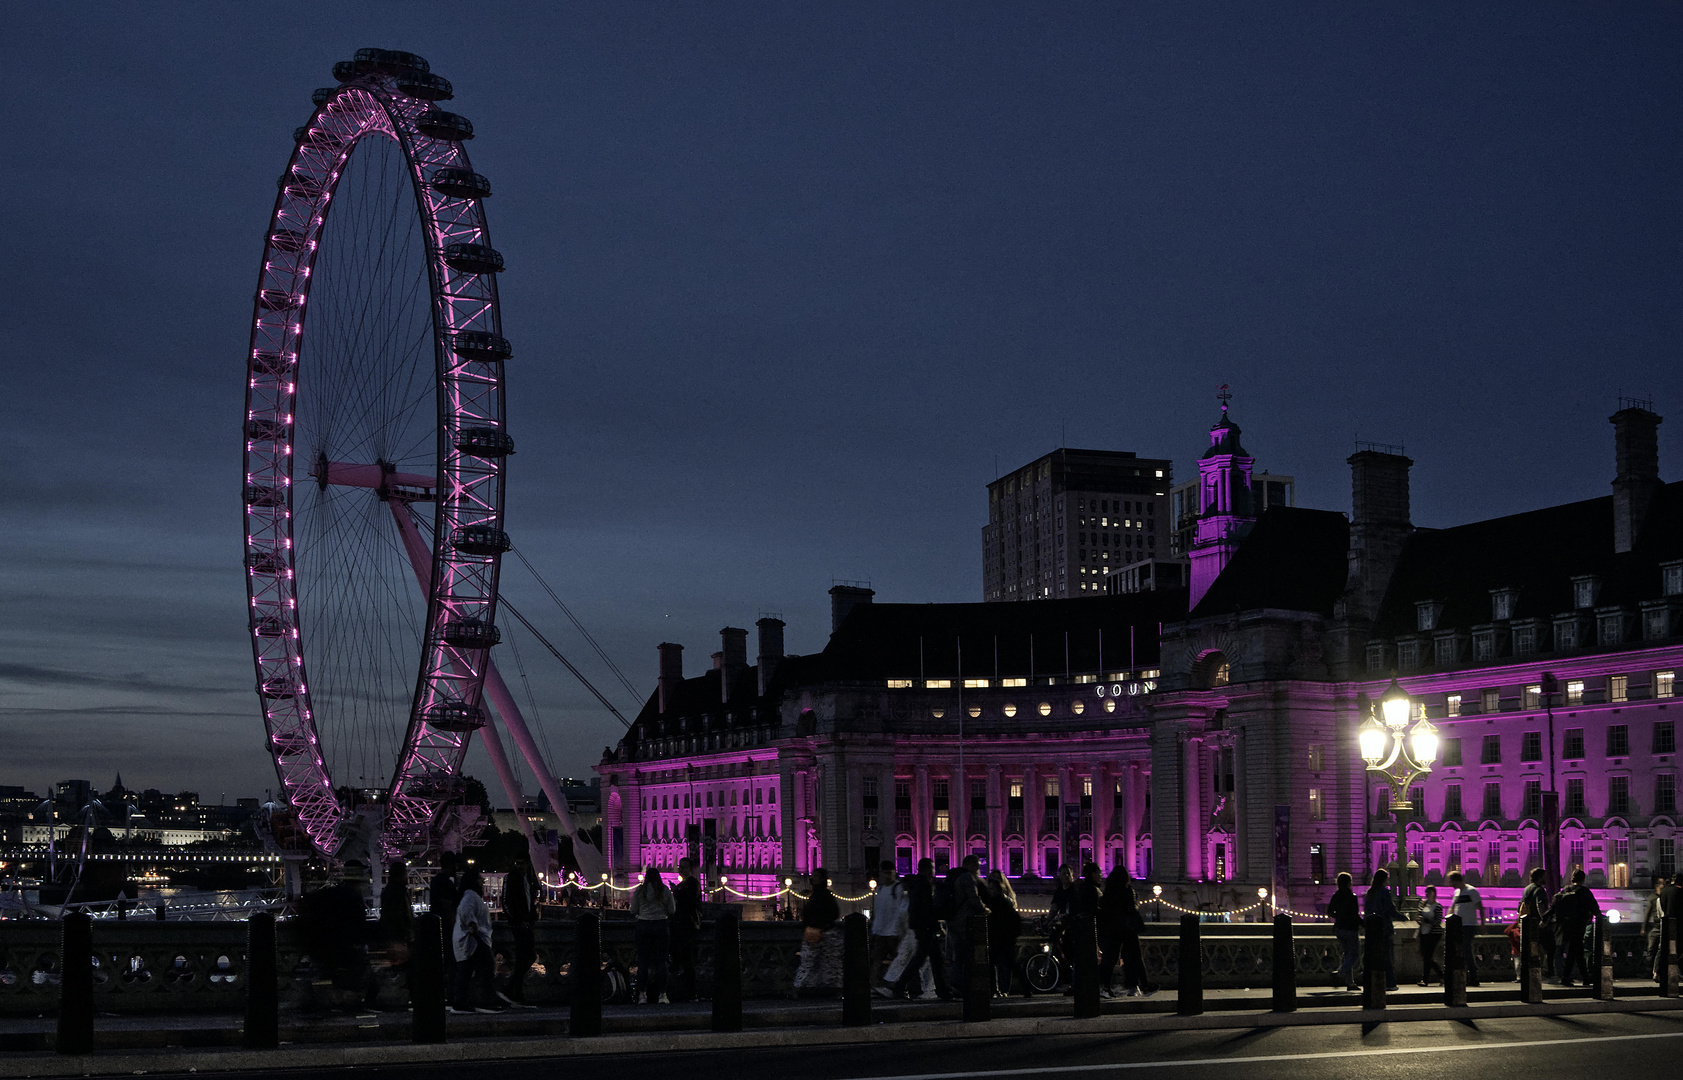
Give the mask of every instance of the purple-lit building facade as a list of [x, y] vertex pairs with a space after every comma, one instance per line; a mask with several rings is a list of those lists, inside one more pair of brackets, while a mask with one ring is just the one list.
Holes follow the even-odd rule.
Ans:
[[872, 604], [867, 589], [835, 588], [831, 641], [812, 657], [783, 656], [781, 622], [761, 620], [757, 664], [747, 664], [747, 631], [727, 629], [711, 669], [685, 679], [677, 646], [663, 646], [660, 687], [602, 765], [606, 854], [617, 873], [673, 864], [691, 846], [733, 880], [761, 886], [823, 866], [845, 891], [862, 891], [878, 859], [956, 861], [972, 851], [1009, 874], [1047, 877], [1064, 861], [1124, 862], [1178, 903], [1241, 906], [1266, 887], [1286, 906], [1313, 910], [1341, 869], [1363, 876], [1394, 858], [1395, 821], [1358, 755], [1354, 731], [1394, 673], [1440, 731], [1444, 747], [1405, 827], [1416, 882], [1437, 883], [1454, 867], [1477, 877], [1492, 912], [1511, 910], [1525, 873], [1541, 859], [1543, 792], [1559, 792], [1561, 868], [1584, 867], [1604, 900], [1633, 915], [1652, 874], [1675, 871], [1677, 857], [1674, 674], [1683, 664], [1683, 485], [1659, 482], [1655, 415], [1635, 405], [1614, 416], [1618, 463], [1613, 495], [1448, 529], [1414, 529], [1409, 518], [1409, 459], [1389, 448], [1362, 448], [1352, 458], [1351, 514], [1279, 506], [1258, 517], [1235, 493], [1250, 463], [1225, 412], [1200, 463], [1200, 522], [1191, 588], [1024, 604]]

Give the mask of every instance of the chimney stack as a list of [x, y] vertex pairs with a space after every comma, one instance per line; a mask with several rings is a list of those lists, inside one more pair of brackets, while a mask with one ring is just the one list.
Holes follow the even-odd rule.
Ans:
[[663, 715], [674, 705], [678, 686], [683, 681], [682, 644], [663, 643], [658, 646], [659, 662], [658, 691], [658, 710]]
[[1661, 485], [1659, 474], [1657, 428], [1663, 419], [1651, 411], [1649, 402], [1621, 398], [1621, 408], [1609, 420], [1615, 426], [1616, 476], [1613, 482], [1614, 551], [1620, 553], [1630, 552], [1639, 539], [1649, 511]]
[[729, 702], [732, 683], [747, 668], [747, 630], [727, 626], [720, 631], [722, 644], [720, 669], [721, 687], [721, 702]]
[[1348, 575], [1344, 597], [1344, 612], [1349, 618], [1371, 622], [1375, 619], [1412, 527], [1410, 517], [1409, 470], [1414, 462], [1401, 453], [1401, 448], [1379, 448], [1362, 443], [1360, 449], [1347, 460], [1352, 470], [1353, 492]]
[[758, 640], [758, 694], [763, 697], [766, 693], [778, 666], [784, 656], [784, 621], [774, 617], [764, 617], [757, 620]]
[[829, 590], [832, 612], [832, 634], [837, 631], [855, 606], [871, 603], [874, 593], [867, 583], [838, 583]]

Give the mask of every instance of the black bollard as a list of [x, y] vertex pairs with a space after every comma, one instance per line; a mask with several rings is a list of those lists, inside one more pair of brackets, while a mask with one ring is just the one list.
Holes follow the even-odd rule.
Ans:
[[1069, 941], [1070, 954], [1073, 966], [1072, 974], [1074, 1017], [1078, 1019], [1097, 1017], [1100, 1013], [1095, 918], [1091, 915], [1076, 915], [1074, 919]]
[[419, 1044], [443, 1044], [446, 1040], [443, 922], [437, 914], [425, 913], [414, 919], [414, 939], [409, 962], [409, 981], [412, 1015], [412, 1042]]
[[574, 1037], [596, 1037], [602, 1034], [602, 982], [600, 921], [597, 915], [586, 912], [580, 915], [576, 924], [575, 947], [571, 970], [570, 1035]]
[[91, 937], [92, 918], [85, 912], [71, 912], [62, 917], [61, 968], [61, 997], [57, 1022], [57, 1053], [69, 1055], [85, 1055], [93, 1052], [93, 955]]
[[1678, 997], [1680, 993], [1677, 937], [1679, 921], [1675, 914], [1669, 913], [1661, 921], [1661, 947], [1659, 955], [1659, 976], [1661, 997]]
[[742, 974], [740, 944], [740, 921], [737, 912], [727, 912], [720, 915], [715, 922], [716, 940], [714, 956], [714, 984], [712, 1004], [712, 1032], [739, 1032], [742, 1028]]
[[246, 984], [247, 1003], [243, 1042], [246, 1049], [273, 1049], [279, 1046], [278, 1029], [279, 1007], [276, 923], [274, 915], [268, 912], [257, 912], [248, 919], [248, 938]]
[[987, 917], [983, 915], [972, 915], [968, 921], [969, 938], [968, 945], [969, 952], [966, 961], [966, 983], [963, 989], [963, 1022], [981, 1022], [991, 1019], [991, 1003], [993, 996], [993, 973], [989, 951]]
[[1598, 1000], [1611, 1001], [1615, 996], [1614, 972], [1609, 919], [1606, 915], [1600, 915], [1595, 918], [1591, 948], [1592, 963], [1595, 969], [1595, 977], [1593, 983], [1593, 997]]
[[1459, 915], [1450, 915], [1445, 924], [1445, 942], [1444, 975], [1445, 1003], [1451, 1007], [1464, 1007], [1467, 1003], [1467, 950], [1463, 930], [1463, 921]]
[[1179, 979], [1177, 1014], [1184, 1016], [1201, 1015], [1204, 1011], [1200, 920], [1198, 915], [1189, 913], [1180, 916], [1180, 931], [1178, 955]]
[[159, 903], [155, 909], [155, 921], [166, 921], [167, 903]]
[[871, 1021], [871, 998], [868, 927], [864, 914], [854, 912], [843, 919], [843, 967], [842, 976], [843, 1026], [868, 1026]]
[[1519, 999], [1522, 1003], [1537, 1004], [1542, 1002], [1542, 983], [1543, 967], [1540, 949], [1538, 919], [1536, 915], [1528, 914], [1521, 918], [1521, 935], [1519, 981]]
[[1386, 1009], [1386, 973], [1385, 969], [1386, 921], [1384, 915], [1369, 915], [1364, 921], [1365, 936], [1362, 1007], [1366, 1009]]
[[1297, 1009], [1294, 935], [1290, 915], [1278, 914], [1273, 921], [1273, 958], [1272, 1011], [1282, 1013], [1293, 1012]]

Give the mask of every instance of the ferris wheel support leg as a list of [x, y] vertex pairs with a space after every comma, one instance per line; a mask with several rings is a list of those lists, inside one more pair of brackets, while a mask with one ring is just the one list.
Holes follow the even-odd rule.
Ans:
[[500, 737], [494, 725], [487, 723], [480, 731], [486, 749], [512, 807], [521, 833], [529, 842], [531, 838], [531, 826], [523, 812], [523, 797], [519, 783], [515, 777]]
[[602, 869], [602, 858], [598, 850], [581, 835], [556, 782], [545, 762], [514, 699], [494, 662], [488, 662], [484, 689], [499, 718], [538, 779], [564, 834], [571, 840], [579, 871], [590, 881], [598, 880]]

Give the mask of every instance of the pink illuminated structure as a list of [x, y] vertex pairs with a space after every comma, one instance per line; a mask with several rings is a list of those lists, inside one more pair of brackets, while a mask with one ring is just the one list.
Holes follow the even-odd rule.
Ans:
[[[503, 527], [504, 463], [513, 448], [505, 426], [503, 364], [512, 351], [502, 335], [496, 281], [503, 259], [489, 244], [482, 200], [490, 185], [472, 169], [462, 142], [473, 135], [467, 120], [437, 108], [451, 87], [412, 54], [364, 49], [334, 70], [341, 85], [317, 92], [315, 110], [278, 185], [254, 306], [244, 430], [245, 557], [253, 654], [269, 749], [286, 798], [315, 851], [326, 858], [342, 854], [357, 813], [335, 786], [323, 745], [310, 667], [330, 662], [328, 614], [313, 610], [298, 577], [308, 533], [294, 534], [297, 491], [313, 482], [321, 499], [379, 499], [398, 527], [377, 540], [411, 566], [425, 601], [425, 616], [409, 639], [420, 638], [401, 747], [367, 851], [393, 856], [433, 845], [441, 810], [457, 792], [461, 766], [472, 732], [483, 729], [506, 785], [512, 776], [482, 701], [489, 690], [518, 742], [530, 741], [491, 665], [501, 555], [511, 546]], [[340, 291], [362, 287], [358, 319], [329, 320], [319, 346], [303, 346], [309, 301], [328, 284], [314, 275], [336, 198], [357, 151], [361, 161], [383, 153], [406, 174], [395, 194], [347, 207], [333, 220], [345, 242]], [[382, 448], [382, 436], [332, 442], [325, 424], [301, 445], [299, 430], [309, 403], [382, 378], [389, 364], [406, 429], [396, 446]], [[397, 258], [371, 214], [384, 211], [399, 221], [411, 189], [424, 264], [408, 293], [380, 294], [372, 284]], [[367, 329], [390, 310], [421, 325], [415, 344], [390, 343]], [[398, 344], [417, 362], [401, 373], [390, 358]], [[431, 504], [430, 538], [423, 535], [414, 510]], [[343, 442], [364, 458], [331, 461]], [[405, 448], [420, 468], [400, 468], [397, 459]], [[396, 695], [364, 694], [377, 707]]]

